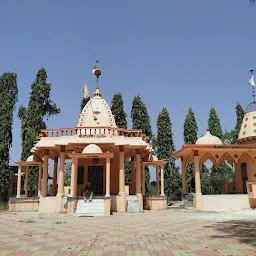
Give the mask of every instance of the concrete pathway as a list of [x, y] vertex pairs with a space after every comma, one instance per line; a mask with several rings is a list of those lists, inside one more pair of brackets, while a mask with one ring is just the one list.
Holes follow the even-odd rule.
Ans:
[[90, 256], [139, 255], [212, 256], [218, 256], [245, 255], [256, 256], [256, 211], [238, 212], [198, 212], [193, 210], [179, 209], [169, 209], [167, 210], [147, 212], [136, 214], [118, 214], [108, 217], [68, 217], [62, 214], [15, 213], [4, 212], [0, 213], [0, 256], [9, 255], [9, 256], [28, 255], [49, 256], [86, 255]]

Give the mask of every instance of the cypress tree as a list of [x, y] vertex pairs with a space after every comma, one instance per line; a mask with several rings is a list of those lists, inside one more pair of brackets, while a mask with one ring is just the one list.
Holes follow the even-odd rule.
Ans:
[[241, 127], [245, 113], [245, 112], [242, 106], [238, 103], [236, 105], [236, 114], [237, 120], [235, 128], [235, 133], [233, 141], [234, 144], [238, 143], [238, 138]]
[[8, 188], [9, 183], [9, 179], [12, 174], [9, 164], [10, 157], [9, 152], [10, 148], [12, 145], [12, 136], [13, 114], [15, 107], [16, 103], [18, 99], [17, 74], [9, 72], [7, 73], [3, 73], [0, 77], [0, 194], [5, 196]]
[[124, 106], [123, 99], [122, 95], [119, 93], [115, 93], [113, 97], [111, 102], [112, 104], [111, 109], [112, 113], [115, 117], [115, 122], [118, 128], [127, 128], [127, 121], [126, 119], [127, 115], [124, 110]]
[[172, 125], [169, 113], [167, 109], [163, 108], [161, 112], [159, 113], [157, 121], [157, 143], [156, 141], [157, 147], [157, 155], [159, 159], [167, 159], [167, 165], [166, 163], [164, 172], [165, 184], [165, 193], [169, 200], [176, 200], [180, 199], [181, 193], [181, 177], [179, 173], [178, 169], [175, 165], [175, 160], [170, 158], [171, 153], [176, 150], [175, 148], [173, 140]]
[[[132, 104], [131, 116], [132, 122], [132, 128], [135, 129], [141, 129], [143, 133], [150, 137], [151, 139], [152, 133], [150, 121], [150, 117], [149, 117], [146, 105], [145, 105], [139, 95], [134, 97]], [[145, 168], [145, 169], [146, 192], [147, 191], [149, 190], [149, 188], [150, 175], [148, 167]]]
[[[34, 144], [38, 135], [40, 134], [40, 130], [46, 128], [46, 124], [44, 118], [60, 113], [60, 109], [56, 105], [50, 98], [51, 84], [47, 83], [47, 74], [45, 69], [41, 68], [37, 73], [35, 81], [31, 84], [31, 91], [29, 99], [28, 107], [27, 108], [20, 106], [18, 115], [21, 122], [22, 149], [21, 158], [24, 162], [30, 154], [31, 155], [30, 151]], [[36, 187], [38, 173], [37, 168], [31, 168], [29, 178], [29, 190], [34, 191]]]
[[91, 97], [86, 97], [88, 98], [83, 98], [80, 105], [80, 111], [81, 113], [83, 109], [88, 102], [89, 102], [90, 98]]
[[184, 139], [184, 144], [195, 144], [198, 138], [197, 136], [198, 132], [198, 128], [194, 113], [191, 107], [190, 107], [187, 114], [186, 115], [184, 123], [184, 133], [183, 131]]
[[[184, 123], [184, 133], [183, 131], [184, 139], [184, 144], [195, 144], [198, 138], [197, 136], [198, 132], [198, 128], [194, 113], [191, 107], [190, 107], [186, 115]], [[195, 188], [194, 168], [194, 161], [190, 161], [187, 166], [186, 169], [186, 181], [187, 185], [188, 193], [194, 192]]]
[[132, 103], [132, 107], [131, 114], [133, 129], [141, 129], [143, 132], [144, 133], [151, 138], [152, 134], [151, 126], [150, 121], [150, 117], [149, 117], [146, 105], [145, 105], [139, 95], [137, 96], [135, 96]]
[[220, 122], [220, 120], [215, 109], [211, 107], [208, 120], [208, 128], [209, 128], [212, 135], [216, 136], [222, 140], [223, 140], [223, 134]]

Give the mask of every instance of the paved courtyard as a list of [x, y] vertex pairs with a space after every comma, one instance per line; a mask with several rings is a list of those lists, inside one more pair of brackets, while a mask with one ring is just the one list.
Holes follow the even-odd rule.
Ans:
[[108, 217], [67, 217], [61, 214], [48, 215], [35, 213], [12, 213], [4, 212], [0, 213], [0, 255], [45, 255], [49, 256], [54, 255], [93, 255], [97, 256], [104, 255], [108, 256], [113, 255], [145, 255], [206, 256], [256, 255], [256, 211], [240, 212], [197, 212], [193, 210], [177, 209], [170, 209], [161, 211], [147, 212], [136, 214], [119, 214]]

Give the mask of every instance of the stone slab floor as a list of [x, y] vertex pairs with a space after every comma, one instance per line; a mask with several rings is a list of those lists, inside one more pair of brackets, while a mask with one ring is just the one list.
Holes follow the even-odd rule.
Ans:
[[207, 256], [256, 255], [256, 211], [232, 212], [200, 212], [192, 210], [180, 209], [169, 209], [157, 211], [147, 211], [143, 213], [135, 214], [118, 214], [108, 217], [68, 217], [63, 214], [14, 213], [4, 212], [0, 213], [0, 256], [9, 255], [45, 255], [49, 256], [84, 255], [106, 256], [123, 255], [144, 255]]

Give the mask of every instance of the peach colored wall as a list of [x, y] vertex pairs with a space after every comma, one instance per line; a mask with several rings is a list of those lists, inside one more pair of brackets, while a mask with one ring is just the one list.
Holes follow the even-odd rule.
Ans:
[[248, 196], [247, 194], [228, 194], [226, 195], [203, 195], [203, 209], [245, 209], [250, 208]]
[[118, 153], [116, 154], [114, 154], [114, 158], [112, 160], [111, 158], [111, 162], [110, 181], [110, 194], [118, 194], [119, 192], [119, 157]]
[[143, 199], [145, 205], [144, 205], [143, 209], [148, 210], [155, 210], [166, 209], [167, 207], [167, 202], [166, 197], [162, 197], [156, 196], [157, 197], [152, 196], [148, 196]]
[[39, 209], [39, 205], [38, 200], [23, 200], [25, 201], [9, 202], [9, 211], [14, 212], [37, 212]]
[[256, 163], [247, 163], [247, 169], [248, 181], [256, 181]]
[[42, 213], [52, 213], [56, 212], [56, 197], [40, 197], [39, 208], [39, 212]]
[[110, 216], [111, 212], [111, 199], [105, 199], [104, 202], [104, 210], [105, 216]]

